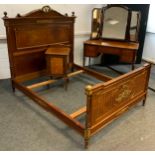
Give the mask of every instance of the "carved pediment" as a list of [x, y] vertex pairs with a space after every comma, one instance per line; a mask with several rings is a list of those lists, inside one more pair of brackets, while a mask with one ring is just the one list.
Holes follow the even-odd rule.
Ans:
[[[15, 17], [20, 18], [52, 18], [56, 17], [54, 18], [61, 17], [65, 17], [69, 16], [67, 14], [63, 15], [60, 13], [52, 9], [50, 6], [46, 5], [47, 6], [44, 6], [40, 9], [34, 10], [24, 15], [17, 14], [17, 16]], [[7, 12], [4, 12], [4, 16], [3, 19], [9, 18], [7, 16]], [[74, 12], [72, 12], [72, 17], [74, 17]]]
[[58, 12], [54, 10], [49, 6], [45, 5], [47, 6], [44, 6], [40, 9], [35, 10], [28, 13], [22, 16], [18, 14], [17, 13], [17, 17], [33, 17], [38, 18], [36, 17], [41, 18], [42, 17], [43, 18], [58, 17], [64, 17], [64, 15], [63, 15]]

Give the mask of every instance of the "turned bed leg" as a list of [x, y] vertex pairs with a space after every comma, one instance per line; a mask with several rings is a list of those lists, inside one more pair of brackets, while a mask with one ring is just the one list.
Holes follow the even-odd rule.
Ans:
[[15, 88], [16, 87], [12, 86], [12, 91], [15, 92]]
[[87, 127], [87, 129], [85, 129], [84, 140], [85, 145], [85, 149], [88, 149], [89, 141], [90, 135], [90, 131]]
[[88, 149], [89, 141], [89, 139], [87, 138], [84, 139], [85, 147], [84, 145], [85, 149]]
[[12, 85], [12, 90], [14, 94], [15, 91], [15, 87], [13, 81], [11, 81]]
[[66, 91], [68, 87], [69, 80], [66, 76], [64, 79], [64, 87]]
[[146, 100], [146, 96], [143, 100], [143, 104], [141, 105], [145, 106]]
[[143, 100], [143, 101], [142, 105], [145, 106], [147, 94], [146, 94]]

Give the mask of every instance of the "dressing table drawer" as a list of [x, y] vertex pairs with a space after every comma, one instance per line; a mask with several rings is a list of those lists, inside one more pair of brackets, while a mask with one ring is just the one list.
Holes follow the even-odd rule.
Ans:
[[100, 46], [98, 50], [100, 53], [109, 54], [120, 55], [121, 54], [121, 50], [118, 48], [108, 47]]
[[84, 57], [96, 57], [100, 55], [99, 50], [99, 46], [91, 45], [84, 44]]
[[136, 53], [136, 51], [134, 50], [129, 50], [125, 49], [121, 51], [121, 55], [120, 60], [121, 62], [132, 63], [135, 61]]

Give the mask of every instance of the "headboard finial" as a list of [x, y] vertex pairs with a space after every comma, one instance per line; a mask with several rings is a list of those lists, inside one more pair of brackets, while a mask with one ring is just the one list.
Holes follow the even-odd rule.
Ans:
[[75, 12], [72, 12], [72, 16], [75, 16]]
[[7, 12], [5, 10], [4, 14], [4, 18], [9, 18], [7, 16]]
[[18, 13], [16, 17], [20, 17], [22, 16]]

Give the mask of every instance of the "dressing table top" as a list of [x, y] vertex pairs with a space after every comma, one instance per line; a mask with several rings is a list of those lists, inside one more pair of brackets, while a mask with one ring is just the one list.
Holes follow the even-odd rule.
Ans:
[[112, 47], [118, 48], [129, 49], [138, 50], [139, 46], [139, 43], [129, 42], [116, 41], [106, 40], [94, 40], [90, 39], [92, 40], [88, 40], [83, 43], [86, 44], [87, 44], [99, 46]]

